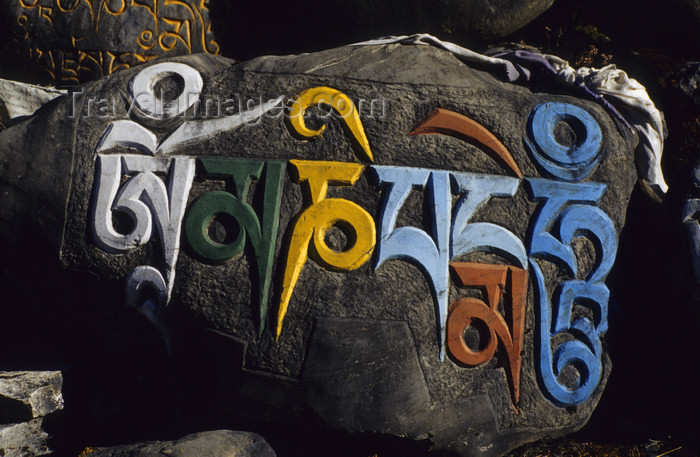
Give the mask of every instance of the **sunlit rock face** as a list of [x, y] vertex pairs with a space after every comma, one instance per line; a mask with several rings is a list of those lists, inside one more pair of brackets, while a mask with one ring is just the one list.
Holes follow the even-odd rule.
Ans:
[[400, 436], [461, 455], [500, 455], [525, 442], [567, 434], [583, 426], [600, 398], [612, 365], [604, 347], [610, 292], [605, 282], [615, 257], [629, 196], [636, 179], [631, 135], [603, 108], [590, 100], [504, 83], [489, 73], [466, 66], [449, 53], [430, 47], [393, 44], [342, 48], [298, 56], [263, 57], [243, 63], [202, 55], [155, 62], [101, 79], [49, 104], [32, 118], [0, 133], [3, 158], [1, 228], [8, 240], [32, 250], [43, 239], [43, 254], [82, 278], [75, 301], [104, 296], [106, 301], [136, 308], [154, 324], [172, 358], [197, 354], [208, 394], [218, 409], [287, 426], [300, 424]]

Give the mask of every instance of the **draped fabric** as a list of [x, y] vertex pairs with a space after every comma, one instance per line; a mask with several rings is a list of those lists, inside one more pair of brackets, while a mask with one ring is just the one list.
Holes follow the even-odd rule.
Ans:
[[440, 40], [428, 34], [417, 34], [408, 36], [386, 37], [354, 44], [359, 46], [395, 43], [409, 45], [430, 45], [449, 51], [465, 63], [490, 67], [492, 72], [499, 74], [503, 79], [513, 83], [546, 84], [557, 84], [580, 88], [588, 97], [597, 101], [611, 114], [636, 133], [640, 139], [635, 152], [635, 161], [639, 179], [645, 184], [644, 189], [655, 199], [661, 199], [668, 190], [661, 168], [661, 160], [666, 133], [663, 115], [650, 98], [644, 86], [614, 65], [608, 65], [600, 69], [584, 67], [575, 69], [566, 61], [556, 56], [531, 51], [517, 50], [498, 50], [492, 55], [484, 55], [451, 43]]

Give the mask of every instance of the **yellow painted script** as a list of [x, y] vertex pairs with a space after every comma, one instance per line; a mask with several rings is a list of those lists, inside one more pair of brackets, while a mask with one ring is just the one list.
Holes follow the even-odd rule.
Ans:
[[305, 90], [293, 99], [291, 103], [291, 108], [288, 119], [295, 132], [304, 138], [309, 139], [321, 135], [325, 129], [325, 124], [316, 130], [307, 128], [304, 118], [304, 114], [308, 108], [322, 104], [330, 105], [343, 121], [344, 127], [355, 144], [353, 146], [367, 158], [373, 162], [373, 156], [357, 110], [352, 100], [346, 95], [336, 89], [328, 87], [316, 87]]
[[[340, 186], [352, 186], [357, 180], [365, 167], [360, 164], [339, 162], [291, 160], [292, 165], [298, 172], [298, 182], [305, 184], [305, 190], [310, 194], [311, 204], [302, 211], [295, 224], [289, 246], [284, 275], [275, 337], [279, 338], [292, 293], [301, 272], [307, 260], [310, 244], [314, 248], [311, 253], [313, 260], [326, 269], [337, 271], [351, 271], [360, 267], [370, 258], [376, 243], [376, 228], [372, 215], [355, 203], [341, 198], [326, 198], [329, 185]], [[346, 233], [347, 245], [343, 251], [335, 251], [326, 244], [325, 237], [329, 229], [335, 227]]]

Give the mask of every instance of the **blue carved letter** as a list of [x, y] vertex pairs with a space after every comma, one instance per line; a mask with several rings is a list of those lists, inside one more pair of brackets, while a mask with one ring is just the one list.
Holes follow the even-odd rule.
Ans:
[[[447, 316], [449, 276], [448, 268], [449, 256], [450, 215], [452, 199], [448, 172], [422, 169], [382, 166], [373, 166], [380, 182], [384, 187], [381, 208], [381, 223], [376, 250], [375, 270], [388, 260], [398, 259], [411, 261], [419, 267], [429, 281], [432, 291], [438, 321], [440, 356], [444, 358], [445, 325]], [[413, 227], [396, 227], [397, 216], [412, 188], [427, 188], [433, 212], [432, 216], [433, 225], [432, 236], [420, 229]]]
[[452, 178], [455, 186], [454, 193], [461, 196], [454, 210], [451, 234], [451, 252], [450, 259], [472, 252], [479, 251], [493, 252], [501, 255], [516, 263], [522, 268], [527, 269], [527, 255], [522, 242], [515, 234], [508, 230], [492, 223], [481, 222], [469, 223], [471, 216], [493, 196], [498, 197], [512, 197], [517, 190], [520, 180], [516, 178], [468, 173], [453, 173]]
[[[525, 140], [536, 162], [548, 173], [554, 177], [566, 181], [579, 181], [585, 179], [594, 169], [601, 157], [602, 133], [599, 124], [587, 111], [572, 104], [555, 102], [546, 102], [538, 105], [533, 109], [529, 118]], [[563, 135], [568, 130], [572, 144], [560, 144], [554, 131], [561, 126]]]
[[[605, 213], [595, 206], [605, 192], [605, 185], [597, 183], [572, 184], [533, 178], [528, 180], [533, 201], [542, 202], [533, 226], [530, 243], [530, 260], [535, 278], [535, 291], [539, 299], [539, 370], [545, 393], [559, 405], [573, 405], [581, 403], [589, 398], [600, 381], [602, 374], [602, 346], [600, 338], [607, 329], [607, 309], [609, 293], [604, 281], [613, 264], [617, 248], [617, 237], [613, 223]], [[596, 263], [585, 278], [580, 278], [578, 264], [572, 246], [574, 237], [588, 236], [596, 248]], [[561, 282], [551, 300], [543, 272], [537, 260], [545, 260], [555, 263], [572, 279]], [[578, 371], [578, 384], [574, 386], [559, 377], [567, 366]], [[572, 313], [575, 304], [591, 308], [593, 312], [593, 319], [583, 316], [577, 317]], [[552, 351], [552, 340], [561, 335], [558, 346]]]

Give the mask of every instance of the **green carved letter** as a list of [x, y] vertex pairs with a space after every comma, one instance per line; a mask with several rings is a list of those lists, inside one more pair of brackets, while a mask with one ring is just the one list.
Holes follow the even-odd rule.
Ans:
[[[191, 205], [185, 221], [185, 232], [189, 245], [205, 262], [217, 264], [226, 262], [242, 252], [248, 239], [253, 248], [257, 266], [260, 303], [259, 332], [263, 331], [267, 316], [267, 306], [279, 220], [279, 210], [285, 162], [277, 161], [265, 162], [254, 160], [223, 158], [206, 158], [198, 160], [208, 178], [225, 180], [227, 184], [227, 192], [213, 191], [198, 197]], [[218, 243], [209, 237], [209, 226], [220, 213], [232, 216], [238, 224], [239, 230], [237, 238], [229, 243]], [[265, 168], [262, 213], [261, 218], [247, 201], [251, 179], [260, 179]]]

